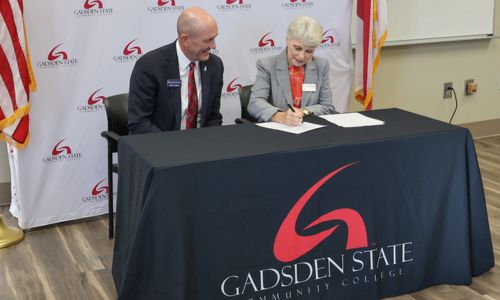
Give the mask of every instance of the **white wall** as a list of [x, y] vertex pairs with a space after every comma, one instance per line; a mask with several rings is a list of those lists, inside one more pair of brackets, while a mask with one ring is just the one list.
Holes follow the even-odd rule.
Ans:
[[[443, 121], [448, 121], [453, 112], [455, 105], [454, 99], [443, 99], [443, 83], [451, 81], [456, 91], [459, 105], [452, 123], [460, 124], [500, 118], [500, 37], [489, 40], [482, 40], [408, 46], [396, 46], [383, 48], [381, 63], [375, 77], [373, 109], [395, 107], [400, 108]], [[465, 96], [464, 80], [474, 79], [478, 86], [478, 92], [471, 96]], [[362, 110], [361, 104], [351, 102], [351, 110]]]

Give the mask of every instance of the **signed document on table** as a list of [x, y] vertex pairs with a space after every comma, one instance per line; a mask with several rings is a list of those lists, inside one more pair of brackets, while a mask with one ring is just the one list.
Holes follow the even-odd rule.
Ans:
[[359, 113], [341, 113], [343, 114], [338, 114], [326, 115], [318, 116], [330, 122], [342, 127], [360, 127], [367, 126], [384, 125], [385, 122], [383, 121], [368, 117]]
[[256, 125], [265, 128], [287, 132], [295, 134], [299, 134], [316, 129], [321, 128], [326, 126], [327, 125], [323, 125], [313, 124], [315, 123], [304, 122], [298, 126], [289, 126], [276, 122], [266, 122], [262, 123], [256, 123]]

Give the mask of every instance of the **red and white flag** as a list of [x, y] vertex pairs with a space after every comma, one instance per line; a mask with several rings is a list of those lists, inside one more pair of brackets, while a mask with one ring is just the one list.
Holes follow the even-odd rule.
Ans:
[[29, 139], [29, 100], [30, 92], [36, 88], [28, 52], [25, 31], [23, 16], [23, 0], [0, 0], [0, 140], [4, 140], [13, 145], [19, 148], [27, 147]]
[[387, 35], [387, 0], [357, 0], [356, 25], [356, 45], [355, 78], [355, 98], [363, 105], [365, 110], [371, 110], [373, 97], [373, 81], [374, 75], [380, 60], [380, 51]]

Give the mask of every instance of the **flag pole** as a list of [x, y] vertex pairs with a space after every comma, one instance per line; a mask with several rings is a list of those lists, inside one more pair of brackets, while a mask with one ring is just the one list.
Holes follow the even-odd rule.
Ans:
[[6, 226], [3, 221], [1, 214], [0, 216], [0, 248], [5, 248], [15, 244], [23, 240], [24, 236], [24, 232], [20, 229], [13, 227]]

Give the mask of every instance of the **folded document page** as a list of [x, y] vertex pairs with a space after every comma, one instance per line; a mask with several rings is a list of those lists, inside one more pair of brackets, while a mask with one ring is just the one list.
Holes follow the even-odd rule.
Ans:
[[276, 122], [266, 122], [264, 123], [256, 123], [256, 125], [262, 127], [270, 129], [283, 131], [296, 134], [300, 134], [305, 132], [323, 127], [327, 126], [325, 125], [320, 125], [307, 122], [303, 122], [301, 125], [295, 126], [289, 126]]
[[341, 113], [343, 114], [338, 114], [326, 115], [318, 116], [330, 122], [342, 127], [361, 127], [366, 126], [383, 125], [385, 121], [383, 121], [368, 117], [359, 113]]

